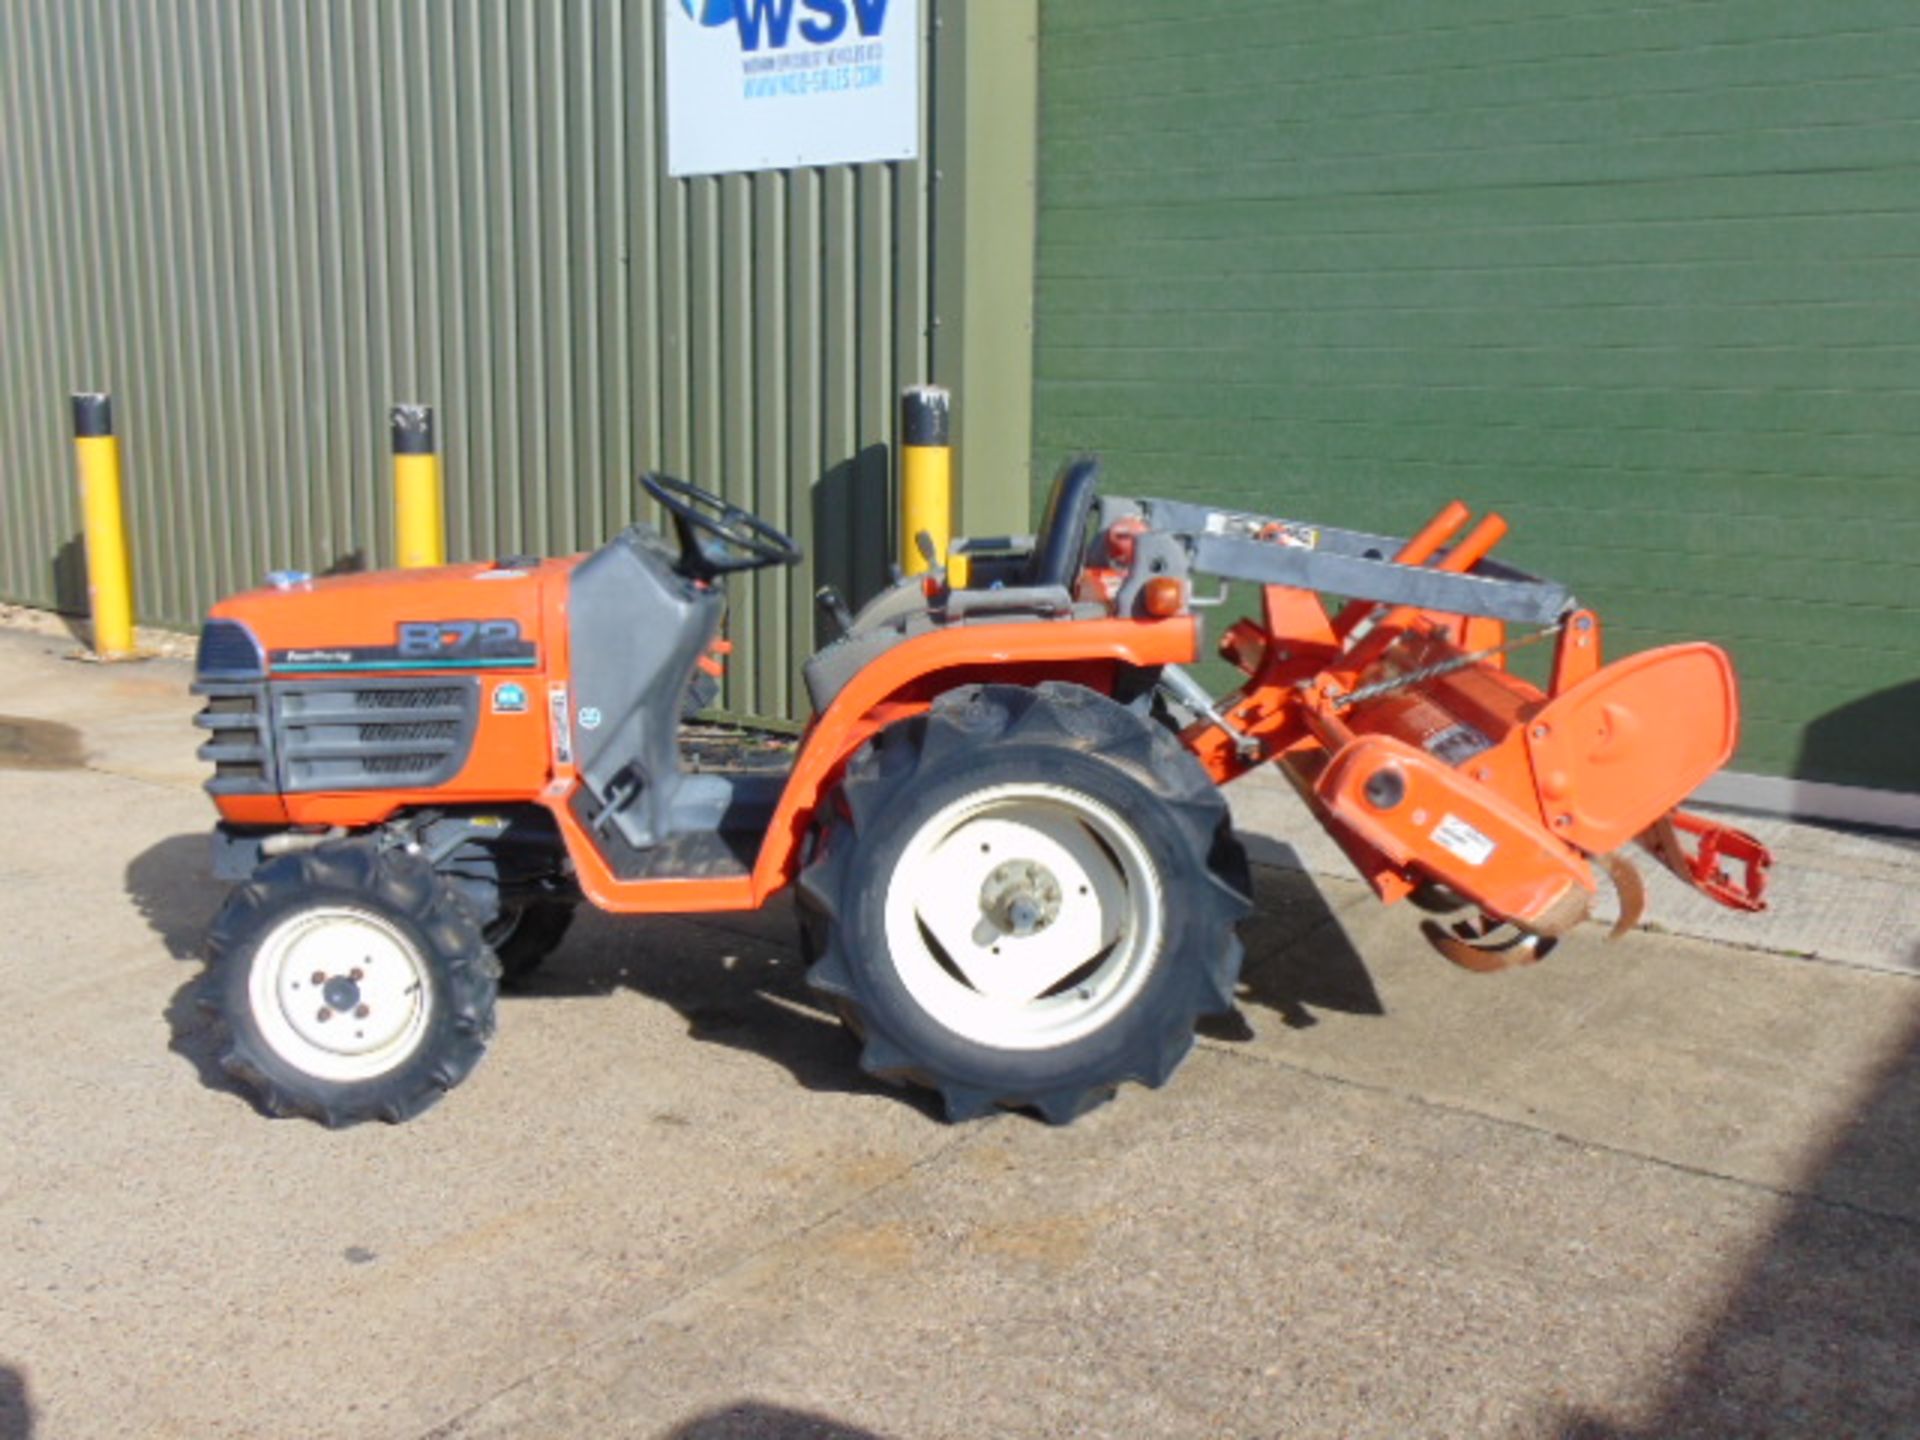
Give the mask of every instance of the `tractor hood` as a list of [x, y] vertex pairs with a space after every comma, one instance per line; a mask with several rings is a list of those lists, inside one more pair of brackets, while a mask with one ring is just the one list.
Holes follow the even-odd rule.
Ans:
[[483, 563], [316, 578], [275, 577], [275, 583], [229, 597], [213, 607], [202, 635], [197, 669], [204, 678], [295, 677], [341, 672], [402, 672], [537, 669], [542, 662], [542, 598], [549, 582], [558, 582], [575, 563], [570, 559], [527, 564]]

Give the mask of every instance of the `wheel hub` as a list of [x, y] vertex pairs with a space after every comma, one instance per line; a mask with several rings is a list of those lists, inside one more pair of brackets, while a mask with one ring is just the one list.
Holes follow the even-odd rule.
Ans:
[[1024, 781], [986, 787], [955, 800], [923, 821], [887, 882], [887, 942], [907, 992], [936, 1022], [967, 1040], [1001, 1049], [1044, 1049], [1067, 1044], [1098, 1029], [1145, 984], [1160, 946], [1162, 903], [1154, 867], [1139, 836], [1125, 820], [1097, 799], [1067, 787]]
[[987, 876], [980, 889], [980, 911], [1002, 932], [1019, 937], [1031, 936], [1043, 931], [1059, 917], [1062, 901], [1061, 887], [1056, 877], [1045, 865], [1031, 859], [1014, 859], [996, 866]]
[[325, 905], [294, 913], [262, 938], [251, 968], [249, 992], [251, 1011], [265, 1041], [280, 1057], [315, 1078], [339, 1082], [361, 1081], [386, 1073], [413, 1053], [427, 1029], [432, 1006], [425, 960], [418, 948], [393, 922], [367, 909]]

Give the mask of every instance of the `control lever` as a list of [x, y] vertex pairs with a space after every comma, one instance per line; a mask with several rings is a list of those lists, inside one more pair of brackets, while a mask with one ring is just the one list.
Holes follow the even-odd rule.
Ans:
[[824, 584], [816, 590], [814, 598], [817, 610], [821, 618], [833, 627], [836, 633], [833, 638], [838, 638], [850, 632], [854, 617], [841, 593], [831, 584]]

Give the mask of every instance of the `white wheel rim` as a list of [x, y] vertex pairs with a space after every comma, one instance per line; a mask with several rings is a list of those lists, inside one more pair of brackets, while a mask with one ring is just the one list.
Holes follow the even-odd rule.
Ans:
[[888, 882], [884, 915], [886, 938], [898, 976], [914, 1000], [939, 1024], [970, 1041], [1000, 1049], [1036, 1050], [1066, 1045], [1100, 1029], [1128, 1006], [1152, 972], [1162, 945], [1162, 901], [1157, 872], [1134, 828], [1105, 805], [1075, 790], [1047, 784], [1008, 784], [978, 791], [943, 808], [915, 832]]
[[418, 949], [396, 926], [372, 912], [346, 907], [316, 907], [288, 917], [267, 934], [256, 951], [249, 980], [249, 1000], [256, 1027], [275, 1054], [308, 1075], [328, 1081], [349, 1082], [374, 1078], [393, 1070], [417, 1049], [432, 1013], [432, 993], [427, 967]]

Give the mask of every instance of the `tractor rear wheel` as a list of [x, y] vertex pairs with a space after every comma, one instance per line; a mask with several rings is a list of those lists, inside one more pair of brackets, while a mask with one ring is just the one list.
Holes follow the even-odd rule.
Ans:
[[1233, 925], [1249, 908], [1246, 860], [1229, 827], [1225, 802], [1194, 759], [1153, 722], [1084, 687], [1051, 683], [1036, 688], [973, 685], [942, 696], [927, 713], [884, 729], [853, 758], [837, 791], [823, 806], [814, 855], [799, 885], [813, 959], [809, 983], [835, 1000], [862, 1042], [862, 1067], [880, 1077], [935, 1087], [955, 1121], [1001, 1106], [1034, 1109], [1054, 1124], [1070, 1121], [1130, 1079], [1158, 1087], [1189, 1052], [1199, 1016], [1230, 1011], [1242, 952]]
[[466, 1076], [481, 1057], [494, 1028], [499, 966], [466, 905], [423, 859], [352, 840], [270, 860], [234, 891], [212, 925], [202, 1002], [224, 1029], [223, 1068], [254, 1091], [265, 1109], [274, 1115], [303, 1115], [335, 1127], [375, 1118], [399, 1123], [425, 1109]]

